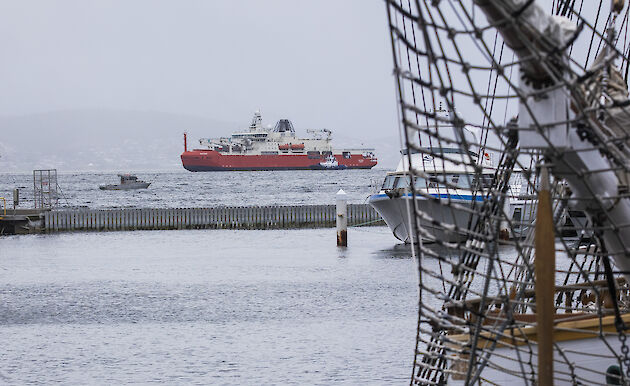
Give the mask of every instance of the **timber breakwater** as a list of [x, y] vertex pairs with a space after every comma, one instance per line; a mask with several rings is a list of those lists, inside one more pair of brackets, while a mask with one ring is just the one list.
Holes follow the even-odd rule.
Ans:
[[[278, 229], [335, 227], [336, 215], [335, 205], [298, 205], [296, 206], [250, 206], [203, 208], [151, 208], [93, 209], [81, 208], [77, 209], [30, 211], [26, 213], [14, 213], [10, 210], [4, 215], [0, 214], [0, 234], [41, 233], [49, 233], [73, 231], [116, 231], [194, 229]], [[378, 213], [367, 204], [349, 204], [347, 210], [349, 226], [385, 225]]]

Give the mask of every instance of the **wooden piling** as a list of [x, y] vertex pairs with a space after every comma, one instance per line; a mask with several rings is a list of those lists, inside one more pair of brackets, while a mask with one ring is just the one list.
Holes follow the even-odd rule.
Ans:
[[336, 195], [336, 219], [337, 241], [337, 246], [347, 247], [347, 230], [348, 220], [347, 195], [341, 188]]

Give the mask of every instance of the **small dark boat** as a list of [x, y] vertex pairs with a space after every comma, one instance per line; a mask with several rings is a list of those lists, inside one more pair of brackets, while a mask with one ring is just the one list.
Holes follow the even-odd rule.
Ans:
[[149, 187], [150, 183], [139, 180], [137, 176], [129, 174], [119, 174], [120, 180], [120, 184], [112, 184], [98, 186], [100, 190], [122, 190], [145, 189]]

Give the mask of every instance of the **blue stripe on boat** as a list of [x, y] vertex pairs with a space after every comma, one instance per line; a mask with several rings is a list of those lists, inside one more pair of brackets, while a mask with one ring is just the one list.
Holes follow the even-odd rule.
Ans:
[[[480, 195], [463, 195], [449, 194], [446, 193], [442, 194], [429, 194], [433, 197], [440, 198], [449, 198], [453, 200], [472, 201], [478, 201], [476, 202], [484, 201], [484, 196]], [[390, 198], [385, 194], [377, 194], [370, 196], [370, 200], [374, 198]], [[405, 194], [404, 196], [408, 197], [412, 197], [412, 194]], [[422, 199], [422, 196], [418, 196], [416, 197]]]

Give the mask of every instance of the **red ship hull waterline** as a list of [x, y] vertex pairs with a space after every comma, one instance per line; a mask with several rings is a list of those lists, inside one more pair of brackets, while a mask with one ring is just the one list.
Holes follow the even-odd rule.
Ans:
[[[185, 169], [194, 172], [217, 171], [241, 171], [264, 170], [300, 170], [319, 169], [321, 158], [313, 159], [306, 155], [224, 155], [216, 151], [195, 149], [191, 151], [186, 151], [181, 154], [182, 163]], [[344, 166], [348, 169], [372, 169], [378, 162], [370, 158], [365, 158], [359, 154], [351, 154], [350, 158], [346, 158], [342, 155], [334, 155], [339, 165]]]
[[292, 123], [287, 119], [280, 119], [274, 128], [263, 127], [261, 114], [257, 110], [248, 128], [234, 133], [228, 137], [198, 140], [201, 147], [188, 152], [186, 134], [184, 134], [184, 151], [181, 155], [183, 167], [191, 172], [226, 171], [278, 170], [310, 170], [369, 169], [378, 164], [373, 149], [334, 149], [331, 142], [331, 131], [326, 129], [318, 130], [307, 130], [312, 137], [297, 137]]

